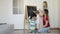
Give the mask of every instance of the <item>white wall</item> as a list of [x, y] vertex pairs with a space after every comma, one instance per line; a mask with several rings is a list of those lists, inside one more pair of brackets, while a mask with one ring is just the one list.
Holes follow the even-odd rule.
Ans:
[[24, 0], [25, 7], [26, 6], [28, 5], [33, 6], [37, 6], [37, 9], [42, 9], [42, 4], [43, 0]]
[[60, 27], [60, 0], [59, 1], [59, 19], [58, 17], [59, 21], [59, 29]]
[[[9, 24], [14, 24], [15, 27], [15, 29], [23, 29], [24, 28], [24, 13], [23, 14], [20, 14], [19, 15], [17, 14], [17, 15], [13, 15], [13, 9], [12, 10], [13, 6], [12, 6], [13, 4], [12, 4], [13, 3], [12, 0], [0, 0], [0, 24], [2, 22], [2, 23], [5, 23], [5, 22]], [[49, 16], [50, 16], [50, 23], [52, 28], [58, 27], [58, 8], [57, 8], [57, 0], [47, 0], [48, 1], [48, 7], [49, 7]], [[22, 9], [21, 10], [23, 13], [25, 9], [25, 5], [34, 5], [34, 6], [37, 6], [37, 8], [39, 9], [39, 8], [42, 9], [42, 2], [43, 0], [24, 0], [24, 5], [22, 5], [22, 7], [21, 7]], [[20, 0], [23, 1], [23, 0]], [[23, 2], [22, 3], [23, 4]], [[23, 8], [22, 7], [23, 7]]]
[[59, 25], [58, 20], [58, 0], [53, 1], [55, 0], [49, 0], [48, 3], [49, 7], [49, 11], [50, 19], [51, 27], [54, 27], [52, 28], [57, 27], [59, 26], [58, 23]]
[[5, 1], [7, 0], [0, 0], [0, 23], [7, 23], [8, 22], [8, 18], [9, 12], [7, 11], [11, 11], [8, 9], [10, 9], [9, 4], [8, 5], [9, 0]]
[[59, 25], [59, 29], [60, 27], [60, 0], [58, 0], [58, 7], [59, 13], [58, 11], [59, 17], [58, 16]]

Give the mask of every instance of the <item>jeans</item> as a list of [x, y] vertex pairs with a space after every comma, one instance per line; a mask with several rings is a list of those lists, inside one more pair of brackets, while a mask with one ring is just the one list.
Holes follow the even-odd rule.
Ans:
[[43, 28], [38, 30], [39, 33], [45, 33], [50, 32], [50, 28], [48, 26], [47, 28]]

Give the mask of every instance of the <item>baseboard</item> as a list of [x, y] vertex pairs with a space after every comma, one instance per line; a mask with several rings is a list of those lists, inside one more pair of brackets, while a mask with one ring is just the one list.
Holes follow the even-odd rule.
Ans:
[[[60, 30], [60, 28], [49, 28], [52, 30]], [[27, 30], [25, 29], [13, 29], [16, 30]]]
[[58, 28], [59, 29], [60, 31], [60, 28]]
[[13, 29], [16, 30], [27, 30], [25, 29]]
[[52, 30], [60, 30], [60, 28], [49, 28]]

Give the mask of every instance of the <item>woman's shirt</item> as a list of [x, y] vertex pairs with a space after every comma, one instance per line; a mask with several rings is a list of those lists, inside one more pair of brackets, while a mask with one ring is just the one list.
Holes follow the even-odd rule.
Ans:
[[47, 24], [46, 23], [47, 20], [48, 22], [48, 23], [46, 27], [50, 27], [49, 19], [47, 15], [45, 19], [45, 17], [43, 17], [43, 25]]

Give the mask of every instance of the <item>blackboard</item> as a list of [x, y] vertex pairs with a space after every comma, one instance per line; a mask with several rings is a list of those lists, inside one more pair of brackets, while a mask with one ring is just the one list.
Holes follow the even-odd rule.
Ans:
[[37, 9], [37, 7], [35, 6], [27, 6], [28, 16], [28, 17], [33, 15], [35, 13], [32, 11], [36, 11]]

